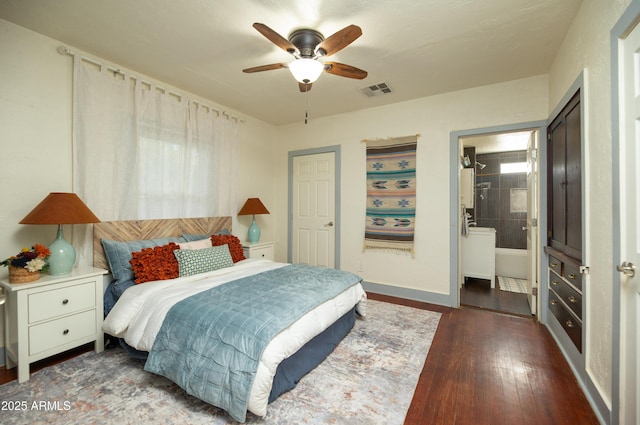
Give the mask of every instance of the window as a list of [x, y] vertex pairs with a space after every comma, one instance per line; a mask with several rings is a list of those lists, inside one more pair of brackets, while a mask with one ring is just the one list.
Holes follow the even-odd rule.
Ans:
[[141, 137], [138, 143], [138, 149], [140, 154], [138, 158], [138, 197], [140, 217], [145, 218], [155, 218], [160, 210], [168, 217], [180, 217], [186, 214], [207, 215], [207, 209], [200, 209], [195, 206], [206, 206], [208, 190], [213, 181], [211, 170], [215, 169], [215, 162], [211, 152], [201, 152], [196, 144], [179, 143], [161, 140], [157, 140]]
[[501, 174], [524, 173], [528, 172], [528, 167], [526, 162], [518, 162], [514, 163], [500, 163], [500, 172]]

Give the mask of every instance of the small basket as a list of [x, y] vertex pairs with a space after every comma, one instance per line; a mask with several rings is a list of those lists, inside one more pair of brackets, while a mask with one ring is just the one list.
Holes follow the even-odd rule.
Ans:
[[40, 278], [40, 271], [30, 272], [24, 268], [12, 266], [9, 266], [9, 280], [11, 284], [18, 283], [26, 283], [35, 281]]

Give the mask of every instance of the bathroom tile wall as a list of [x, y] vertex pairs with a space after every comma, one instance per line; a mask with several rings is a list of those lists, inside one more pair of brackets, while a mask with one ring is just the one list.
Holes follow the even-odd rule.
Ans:
[[476, 164], [476, 184], [474, 218], [479, 227], [492, 227], [496, 229], [496, 247], [503, 248], [526, 249], [526, 230], [522, 230], [526, 225], [526, 212], [511, 212], [511, 205], [512, 189], [526, 189], [526, 173], [500, 174], [500, 163], [526, 162], [526, 151], [515, 151], [476, 155], [476, 161], [487, 166], [482, 169]]

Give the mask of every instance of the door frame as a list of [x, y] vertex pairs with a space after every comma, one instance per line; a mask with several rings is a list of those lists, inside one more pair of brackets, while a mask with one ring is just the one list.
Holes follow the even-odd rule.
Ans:
[[[530, 166], [529, 172], [527, 178], [527, 241], [527, 267], [528, 291], [527, 296], [532, 315], [537, 317], [540, 313], [540, 307], [538, 297], [539, 286], [538, 283], [540, 280], [539, 273], [541, 261], [537, 254], [540, 241], [540, 233], [538, 224], [539, 208], [539, 175], [540, 165], [539, 156], [541, 140], [541, 136], [539, 132], [531, 131], [527, 146], [527, 162]], [[528, 279], [533, 276], [533, 280]], [[535, 292], [533, 289], [535, 284]]]
[[293, 162], [295, 157], [327, 153], [334, 153], [335, 157], [335, 181], [334, 193], [335, 201], [335, 212], [334, 227], [335, 231], [334, 244], [334, 263], [335, 269], [340, 269], [340, 249], [341, 221], [340, 206], [341, 194], [340, 190], [341, 184], [341, 145], [334, 145], [323, 147], [292, 151], [288, 151], [288, 195], [287, 218], [288, 237], [287, 238], [287, 261], [291, 264], [293, 256], [293, 223], [292, 219], [293, 215]]
[[[535, 121], [505, 125], [457, 131], [450, 132], [450, 305], [455, 308], [460, 308], [459, 273], [460, 267], [459, 248], [461, 229], [461, 220], [459, 204], [459, 175], [460, 161], [459, 154], [460, 150], [459, 139], [464, 137], [538, 129], [540, 141], [546, 140], [546, 121]], [[540, 216], [540, 211], [546, 211], [546, 144], [541, 142], [538, 151], [538, 180], [540, 201], [538, 207], [538, 231], [546, 228], [546, 216]], [[547, 299], [546, 290], [546, 281], [539, 278], [538, 293], [538, 306], [545, 305]], [[546, 319], [545, 309], [538, 308], [538, 320], [544, 323]], [[538, 243], [538, 258], [543, 258], [543, 244]], [[540, 269], [537, 276], [541, 276]]]
[[[619, 170], [620, 162], [620, 135], [619, 126], [620, 122], [619, 93], [621, 82], [619, 78], [619, 44], [636, 25], [640, 25], [640, 0], [634, 0], [623, 13], [611, 31], [610, 35], [611, 55], [611, 100], [612, 168], [613, 172], [612, 179], [612, 195], [613, 211], [619, 211], [620, 205], [620, 174], [614, 170]], [[621, 225], [619, 215], [614, 214], [612, 218], [612, 254], [613, 259], [612, 268], [612, 322], [612, 384], [611, 417], [610, 423], [616, 424], [620, 421], [621, 393], [620, 389], [622, 368], [620, 363], [621, 323], [620, 311], [621, 305], [621, 292], [622, 276], [615, 268], [615, 264], [620, 264], [622, 260], [620, 247], [621, 239]]]

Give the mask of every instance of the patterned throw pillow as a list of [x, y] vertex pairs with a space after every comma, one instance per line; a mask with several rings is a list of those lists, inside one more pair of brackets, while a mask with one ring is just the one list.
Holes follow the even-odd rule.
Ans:
[[182, 277], [216, 270], [227, 267], [233, 266], [233, 262], [227, 245], [213, 247], [195, 250], [175, 250], [174, 255], [177, 260], [179, 269], [179, 275]]
[[215, 234], [211, 236], [212, 245], [215, 246], [228, 245], [231, 256], [234, 263], [245, 259], [244, 252], [239, 238], [233, 235], [223, 235]]
[[144, 248], [140, 251], [132, 252], [132, 257], [130, 262], [135, 278], [135, 283], [138, 284], [151, 281], [171, 279], [179, 277], [179, 272], [178, 263], [173, 253], [175, 250], [179, 250], [179, 245], [172, 242], [166, 245], [149, 248]]

